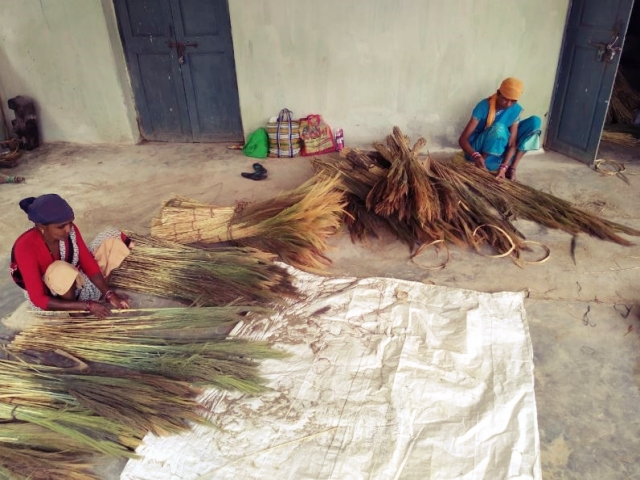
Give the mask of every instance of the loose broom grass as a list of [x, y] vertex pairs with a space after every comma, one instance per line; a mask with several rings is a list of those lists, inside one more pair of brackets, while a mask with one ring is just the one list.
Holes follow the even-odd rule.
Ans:
[[[101, 480], [94, 472], [94, 464], [87, 457], [86, 452], [81, 450], [77, 451], [65, 449], [44, 450], [39, 448], [32, 448], [20, 445], [12, 445], [8, 442], [0, 442], [0, 478], [8, 480]], [[18, 428], [28, 428], [29, 424], [18, 424]], [[50, 439], [51, 434], [46, 433]]]
[[244, 393], [255, 394], [264, 391], [264, 383], [257, 370], [258, 360], [269, 358], [281, 358], [284, 354], [262, 343], [233, 339], [222, 340], [218, 334], [208, 337], [194, 338], [188, 334], [181, 338], [176, 330], [182, 325], [187, 331], [196, 331], [206, 319], [209, 313], [213, 314], [218, 308], [204, 308], [174, 309], [157, 314], [109, 317], [106, 321], [97, 321], [92, 318], [55, 318], [29, 328], [19, 333], [7, 349], [18, 354], [27, 350], [46, 351], [61, 349], [87, 363], [100, 363], [211, 387], [239, 390]]
[[297, 291], [293, 285], [291, 275], [283, 268], [273, 263], [275, 256], [250, 247], [226, 247], [222, 248], [202, 246], [192, 247], [159, 239], [131, 234], [136, 246], [119, 267], [112, 272], [109, 282], [112, 286], [138, 292], [176, 300], [187, 304], [201, 306], [222, 306], [234, 303], [240, 303], [244, 305], [262, 305], [296, 297]]

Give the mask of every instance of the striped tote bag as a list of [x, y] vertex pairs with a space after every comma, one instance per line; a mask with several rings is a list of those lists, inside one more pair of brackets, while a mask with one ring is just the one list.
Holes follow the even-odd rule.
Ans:
[[300, 138], [299, 127], [299, 122], [293, 119], [293, 113], [284, 107], [280, 112], [277, 118], [272, 118], [267, 125], [267, 130], [269, 141], [269, 157], [295, 157], [300, 155], [302, 143]]

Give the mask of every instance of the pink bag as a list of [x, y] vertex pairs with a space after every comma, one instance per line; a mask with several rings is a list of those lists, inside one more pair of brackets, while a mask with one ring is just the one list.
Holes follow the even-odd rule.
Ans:
[[320, 115], [312, 114], [300, 120], [300, 137], [302, 141], [302, 156], [311, 156], [334, 152], [336, 148], [335, 140], [330, 127], [325, 123]]

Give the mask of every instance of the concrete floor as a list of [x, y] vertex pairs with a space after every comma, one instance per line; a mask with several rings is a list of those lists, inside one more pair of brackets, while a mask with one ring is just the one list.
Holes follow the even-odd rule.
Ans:
[[[640, 479], [640, 452], [635, 441], [640, 428], [637, 410], [640, 400], [639, 302], [640, 246], [624, 247], [583, 236], [578, 237], [575, 265], [570, 258], [570, 236], [522, 220], [518, 225], [528, 238], [543, 243], [552, 250], [548, 262], [520, 269], [508, 259], [490, 259], [468, 251], [452, 248], [446, 269], [436, 271], [423, 268], [441, 263], [444, 254], [428, 249], [412, 264], [405, 246], [387, 235], [366, 245], [352, 244], [346, 231], [332, 239], [332, 275], [387, 276], [490, 292], [527, 290], [526, 307], [534, 349], [536, 388], [544, 479]], [[5, 206], [0, 212], [0, 263], [6, 266], [14, 239], [31, 225], [16, 203], [24, 197], [56, 192], [65, 197], [76, 211], [76, 221], [87, 239], [109, 225], [147, 234], [150, 220], [162, 202], [174, 193], [221, 205], [230, 205], [237, 200], [263, 200], [303, 182], [313, 173], [306, 158], [264, 160], [270, 178], [257, 183], [240, 177], [241, 171], [250, 171], [253, 160], [218, 144], [145, 144], [134, 146], [82, 146], [56, 143], [27, 154], [9, 174], [26, 176], [27, 183], [0, 185], [0, 199]], [[555, 153], [526, 157], [519, 171], [519, 180], [597, 212], [605, 217], [640, 229], [640, 177], [640, 163], [634, 163], [635, 154], [625, 157], [630, 186], [613, 176], [602, 176], [586, 166]], [[23, 300], [21, 292], [5, 274], [0, 277], [0, 317], [11, 313]], [[105, 478], [117, 478], [117, 466]]]

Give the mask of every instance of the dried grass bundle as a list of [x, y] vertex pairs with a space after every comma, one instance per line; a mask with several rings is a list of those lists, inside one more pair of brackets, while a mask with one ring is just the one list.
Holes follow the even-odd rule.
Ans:
[[275, 256], [250, 247], [209, 247], [201, 245], [196, 248], [155, 238], [129, 234], [135, 243], [135, 247], [121, 265], [113, 271], [109, 281], [112, 286], [201, 306], [221, 306], [239, 302], [244, 305], [261, 305], [297, 296], [291, 276], [285, 269], [273, 263]]
[[619, 235], [624, 234], [635, 236], [640, 236], [640, 231], [615, 222], [610, 221], [574, 206], [569, 202], [549, 194], [520, 183], [504, 181], [500, 182], [496, 181], [492, 174], [484, 170], [479, 169], [470, 164], [455, 164], [447, 167], [451, 174], [460, 177], [461, 181], [472, 186], [476, 194], [493, 207], [505, 218], [510, 218], [514, 216], [536, 222], [547, 227], [564, 231], [573, 235], [580, 233], [585, 233], [600, 239], [624, 245], [631, 245], [632, 243]]
[[386, 140], [386, 146], [380, 143], [374, 143], [375, 150], [391, 164], [386, 176], [375, 184], [367, 196], [366, 207], [381, 216], [397, 218], [401, 222], [413, 218], [422, 229], [428, 229], [430, 224], [436, 219], [439, 208], [439, 198], [428, 176], [428, 169], [418, 160], [417, 155], [426, 144], [425, 140], [421, 138], [410, 149], [409, 144], [409, 138], [402, 134], [398, 127], [394, 127], [393, 134], [388, 136]]
[[[9, 400], [0, 403], [0, 418], [4, 422], [14, 422], [32, 424], [48, 430], [52, 439], [61, 437], [66, 439], [64, 443], [72, 442], [83, 447], [84, 451], [92, 451], [114, 456], [134, 457], [133, 449], [139, 444], [140, 438], [127, 426], [94, 414], [88, 410], [80, 408], [61, 408], [48, 398], [48, 404], [31, 402], [23, 398], [20, 404], [9, 403]], [[10, 393], [10, 383], [9, 388], [3, 387]], [[44, 403], [44, 398], [39, 400]]]
[[229, 240], [229, 230], [230, 222], [235, 214], [235, 207], [216, 207], [198, 202], [184, 197], [175, 197], [163, 204], [158, 216], [152, 220], [151, 235], [160, 238], [180, 243], [189, 243], [206, 242], [215, 243]]
[[180, 198], [172, 200], [164, 205], [151, 230], [151, 236], [184, 244], [197, 243], [209, 244], [230, 241], [247, 246], [252, 246], [277, 255], [284, 261], [298, 268], [309, 271], [320, 271], [331, 262], [324, 254], [328, 247], [327, 241], [340, 227], [346, 203], [344, 197], [336, 187], [338, 179], [325, 178], [321, 180], [313, 179], [298, 188], [266, 201], [250, 204], [241, 204], [234, 208], [222, 208]]
[[[94, 465], [83, 450], [72, 450], [65, 448], [41, 449], [13, 443], [11, 437], [8, 442], [0, 441], [0, 478], [10, 480], [101, 480], [94, 472]], [[15, 430], [32, 427], [28, 424], [15, 424]], [[50, 432], [45, 431], [44, 435], [55, 441]], [[4, 428], [0, 428], [0, 435], [5, 435]]]
[[[376, 236], [378, 227], [384, 225], [417, 252], [420, 246], [434, 244], [443, 240], [480, 251], [487, 245], [493, 248], [500, 256], [513, 255], [516, 260], [522, 250], [528, 250], [528, 242], [511, 222], [516, 216], [576, 235], [581, 232], [623, 245], [631, 245], [621, 234], [640, 236], [640, 231], [609, 221], [573, 206], [569, 202], [518, 183], [496, 180], [493, 174], [467, 163], [451, 163], [427, 158], [424, 166], [420, 165], [425, 173], [402, 173], [393, 161], [386, 171], [376, 159], [379, 154], [386, 158], [405, 159], [412, 165], [419, 165], [405, 147], [398, 146], [397, 139], [401, 139], [406, 147], [408, 140], [395, 128], [392, 140], [397, 151], [391, 156], [390, 149], [377, 148], [378, 152], [363, 152], [348, 149], [340, 158], [316, 159], [314, 165], [319, 174], [340, 175], [341, 188], [349, 202], [347, 210], [352, 217], [346, 220], [353, 239], [362, 239], [369, 235]], [[408, 181], [411, 175], [417, 178], [426, 178], [437, 196], [437, 201], [425, 194], [420, 202], [427, 202], [431, 220], [421, 223], [421, 213], [407, 208], [411, 189], [421, 184]], [[384, 205], [377, 210], [385, 215], [378, 215], [375, 207], [380, 205]], [[394, 182], [399, 182], [398, 190], [394, 192]]]
[[629, 133], [619, 132], [604, 130], [602, 133], [601, 140], [604, 141], [630, 147], [636, 147], [640, 146], [640, 141], [633, 136], [633, 135]]
[[[0, 476], [32, 478], [77, 479], [94, 478], [90, 454], [97, 452], [111, 456], [134, 458], [136, 448], [145, 434], [167, 435], [185, 432], [194, 423], [209, 424], [197, 399], [202, 390], [193, 384], [238, 390], [251, 394], [263, 391], [264, 387], [257, 370], [258, 360], [266, 358], [282, 358], [282, 353], [271, 349], [265, 344], [226, 339], [226, 334], [246, 313], [247, 307], [226, 307], [222, 308], [182, 308], [130, 311], [123, 311], [101, 322], [94, 318], [57, 316], [44, 318], [42, 323], [23, 330], [5, 350], [20, 361], [0, 360], [0, 382], [4, 386], [0, 398]], [[34, 358], [57, 365], [29, 364], [24, 360]], [[74, 360], [72, 368], [59, 368], [60, 360]]]
[[622, 69], [618, 69], [610, 103], [610, 111], [613, 123], [629, 124], [633, 124], [636, 110], [640, 107], [640, 93], [635, 90], [631, 85], [624, 74]]
[[313, 178], [291, 193], [285, 193], [267, 202], [260, 204], [249, 204], [239, 211], [232, 221], [233, 230], [238, 226], [253, 226], [259, 231], [254, 235], [245, 237], [239, 243], [255, 247], [278, 255], [283, 261], [300, 269], [313, 272], [321, 272], [332, 261], [324, 254], [328, 249], [328, 239], [340, 229], [346, 205], [344, 195], [336, 188], [339, 182], [338, 177], [322, 179]]

